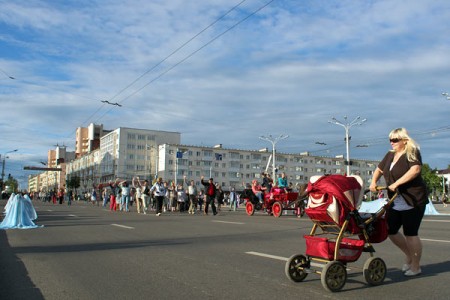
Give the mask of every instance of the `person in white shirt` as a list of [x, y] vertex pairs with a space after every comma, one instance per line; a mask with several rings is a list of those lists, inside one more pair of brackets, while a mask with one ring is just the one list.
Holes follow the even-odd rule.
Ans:
[[155, 192], [156, 208], [156, 216], [160, 216], [161, 215], [163, 202], [167, 191], [165, 186], [161, 177], [159, 177], [155, 183], [151, 188], [150, 191], [151, 193]]

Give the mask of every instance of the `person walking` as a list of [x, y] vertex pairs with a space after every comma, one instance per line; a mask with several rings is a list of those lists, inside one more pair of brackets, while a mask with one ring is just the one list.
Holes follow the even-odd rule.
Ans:
[[[427, 191], [424, 181], [421, 176], [422, 160], [418, 144], [411, 138], [405, 128], [398, 128], [391, 131], [389, 135], [389, 139], [392, 149], [387, 153], [374, 172], [370, 188], [371, 192], [376, 192], [377, 183], [381, 176], [383, 176], [387, 185], [388, 197], [393, 197], [395, 192], [399, 193], [392, 204], [387, 211], [388, 232], [390, 240], [405, 254], [405, 262], [402, 268], [405, 276], [416, 276], [421, 274], [420, 260], [422, 253], [422, 244], [418, 234], [421, 222], [428, 202]], [[403, 235], [398, 231], [403, 225]]]
[[73, 191], [71, 190], [68, 191], [67, 204], [69, 206], [71, 206], [72, 202], [73, 195]]
[[187, 186], [188, 186], [187, 193], [188, 191], [189, 204], [188, 213], [191, 214], [195, 214], [195, 210], [197, 206], [198, 193], [194, 180], [190, 180], [189, 186], [187, 183], [186, 176], [184, 176], [184, 181]]
[[161, 215], [163, 202], [167, 191], [165, 186], [161, 177], [159, 177], [155, 183], [150, 189], [151, 193], [155, 192], [156, 208], [156, 216], [160, 216]]
[[215, 203], [214, 204], [215, 201], [216, 187], [213, 181], [213, 178], [210, 178], [208, 182], [204, 180], [204, 176], [201, 176], [201, 182], [202, 184], [205, 188], [205, 195], [206, 197], [205, 202], [204, 215], [208, 215], [209, 206], [211, 203], [212, 212], [213, 210], [213, 215], [217, 214]]
[[176, 210], [177, 206], [177, 188], [174, 182], [170, 182], [169, 186], [167, 189], [169, 203], [169, 207], [170, 211], [174, 212]]
[[231, 188], [231, 189], [229, 197], [230, 201], [230, 210], [236, 211], [237, 207], [237, 195], [235, 191], [235, 187]]
[[198, 208], [198, 209], [200, 212], [203, 211], [203, 205], [205, 201], [205, 194], [203, 189], [201, 189], [198, 194], [197, 200]]
[[90, 198], [91, 201], [93, 205], [97, 204], [98, 206], [97, 197], [97, 193], [94, 187], [92, 190], [92, 192]]
[[117, 203], [119, 192], [120, 189], [116, 180], [114, 183], [111, 181], [109, 181], [109, 185], [111, 190], [110, 199], [110, 211], [116, 211], [117, 209]]
[[130, 188], [127, 181], [125, 180], [119, 184], [121, 188], [121, 207], [120, 209], [125, 211], [128, 212], [129, 212], [130, 191]]
[[107, 205], [108, 200], [110, 199], [109, 190], [107, 187], [104, 187], [102, 193], [103, 202], [102, 205], [104, 207], [108, 206]]
[[187, 201], [187, 195], [185, 190], [183, 186], [183, 184], [178, 184], [176, 188], [177, 206], [177, 210], [180, 212], [184, 212], [185, 210], [185, 204]]
[[136, 190], [135, 194], [135, 198], [137, 210], [137, 213], [140, 213], [142, 209], [142, 213], [146, 214], [147, 209], [145, 201], [143, 196], [143, 192], [144, 188], [140, 181], [139, 177], [133, 177], [132, 182], [132, 184], [135, 190]]
[[221, 212], [221, 208], [224, 203], [224, 197], [225, 199], [224, 191], [222, 189], [220, 184], [216, 183], [216, 190], [215, 199], [217, 202], [217, 211]]
[[144, 180], [144, 182], [142, 186], [141, 185], [142, 193], [142, 199], [144, 207], [144, 213], [145, 215], [148, 210], [148, 207], [151, 207], [150, 198], [151, 200], [150, 193], [150, 189], [148, 180]]
[[58, 203], [61, 204], [63, 203], [64, 199], [64, 189], [60, 188], [62, 189], [59, 189], [58, 194]]

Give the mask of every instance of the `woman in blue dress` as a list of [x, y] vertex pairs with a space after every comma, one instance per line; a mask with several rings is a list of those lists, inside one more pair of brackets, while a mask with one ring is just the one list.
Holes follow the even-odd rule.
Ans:
[[3, 220], [0, 224], [0, 229], [26, 229], [42, 227], [43, 226], [36, 225], [33, 220], [37, 219], [37, 215], [30, 198], [26, 193], [23, 197], [21, 194], [12, 194], [5, 207], [5, 216]]

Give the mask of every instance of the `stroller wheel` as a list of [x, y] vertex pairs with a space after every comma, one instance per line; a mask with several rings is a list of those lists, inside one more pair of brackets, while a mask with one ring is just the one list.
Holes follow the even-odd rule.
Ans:
[[285, 266], [285, 273], [287, 277], [291, 280], [295, 282], [300, 282], [304, 280], [307, 276], [308, 274], [305, 270], [309, 265], [309, 263], [307, 259], [304, 255], [301, 255], [295, 254], [288, 259]]
[[342, 289], [346, 282], [347, 277], [347, 273], [346, 268], [344, 264], [338, 261], [329, 261], [323, 268], [321, 275], [321, 282], [323, 286], [327, 291], [334, 292], [338, 291]]
[[246, 203], [246, 207], [245, 205], [247, 215], [252, 216], [254, 214], [255, 210], [255, 206], [249, 201]]
[[380, 258], [376, 257], [370, 257], [365, 263], [363, 269], [363, 273], [366, 281], [369, 285], [373, 286], [380, 285], [384, 280], [386, 276], [387, 271], [385, 262]]

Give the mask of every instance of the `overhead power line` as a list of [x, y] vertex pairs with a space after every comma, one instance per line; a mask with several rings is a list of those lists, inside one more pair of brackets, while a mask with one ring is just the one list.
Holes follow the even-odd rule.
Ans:
[[213, 26], [237, 8], [242, 4], [248, 0], [242, 0], [242, 1], [227, 11], [227, 12], [211, 23], [199, 32], [185, 42], [177, 48], [164, 58], [149, 69], [117, 93], [112, 97], [108, 101], [112, 101], [126, 90], [132, 86], [142, 78], [149, 73], [155, 69], [187, 45], [199, 36], [204, 32]]
[[[236, 27], [247, 20], [272, 3], [275, 0], [271, 0], [266, 3], [255, 10], [242, 19], [237, 22], [228, 28], [224, 31], [217, 35], [197, 49], [192, 52], [176, 63], [155, 77], [144, 85], [127, 96], [116, 102], [121, 103], [125, 101], [151, 84], [184, 62], [212, 43], [216, 40]], [[98, 118], [98, 120], [102, 119], [102, 118], [113, 109], [111, 108], [110, 110], [106, 111], [103, 115]], [[239, 5], [245, 1], [243, 1], [232, 9], [233, 10]], [[224, 16], [218, 19], [222, 19], [225, 15]], [[227, 14], [231, 11], [230, 10]], [[215, 23], [218, 21], [214, 22]], [[164, 59], [165, 60], [168, 58]]]

